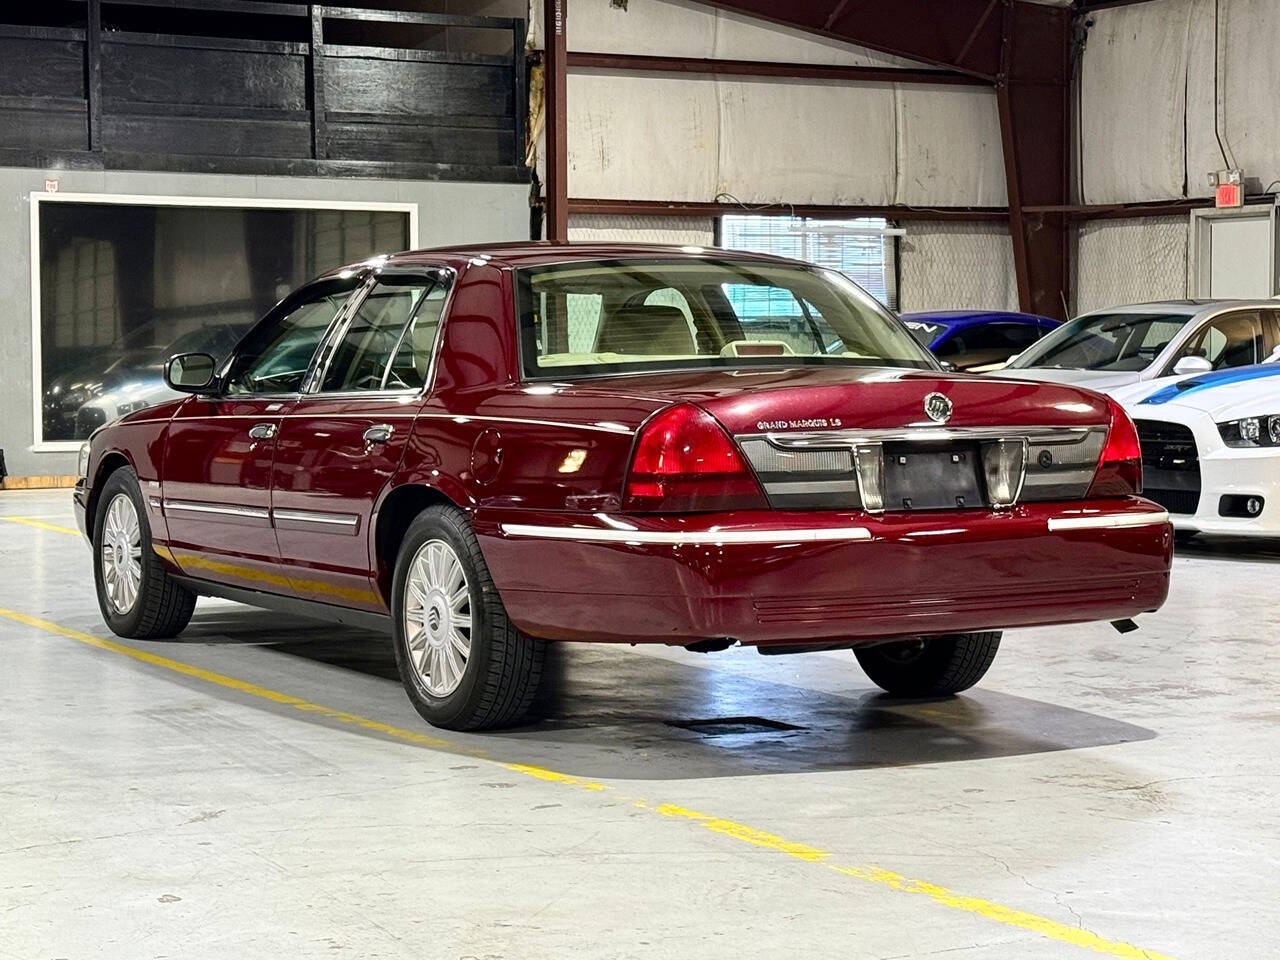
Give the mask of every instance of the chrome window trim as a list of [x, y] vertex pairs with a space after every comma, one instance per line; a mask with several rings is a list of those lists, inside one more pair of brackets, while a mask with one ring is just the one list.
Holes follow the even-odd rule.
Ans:
[[270, 513], [268, 509], [224, 504], [214, 504], [181, 500], [163, 499], [163, 507], [166, 512], [173, 511], [233, 516], [257, 519], [270, 520]]

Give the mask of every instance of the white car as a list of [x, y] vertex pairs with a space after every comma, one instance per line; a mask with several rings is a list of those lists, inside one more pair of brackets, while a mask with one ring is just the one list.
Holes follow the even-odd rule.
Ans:
[[1197, 533], [1280, 537], [1280, 349], [1264, 364], [1137, 384], [1111, 391], [1134, 419], [1139, 433], [1144, 472], [1144, 495], [1168, 508], [1175, 529]]
[[1117, 307], [1085, 314], [1057, 328], [1013, 359], [998, 375], [1015, 379], [1067, 383], [1111, 393], [1120, 387], [1174, 376], [1209, 372], [1262, 363], [1280, 344], [1280, 303], [1274, 300], [1221, 300], [1217, 301], [1172, 301]]

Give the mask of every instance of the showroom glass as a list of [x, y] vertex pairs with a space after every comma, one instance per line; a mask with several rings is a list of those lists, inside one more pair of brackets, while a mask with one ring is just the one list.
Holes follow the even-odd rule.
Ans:
[[1012, 369], [1045, 368], [1139, 371], [1148, 367], [1185, 326], [1189, 318], [1187, 314], [1154, 313], [1150, 314], [1118, 313], [1092, 315], [1074, 320], [1052, 332], [1028, 349], [1008, 366]]
[[443, 285], [419, 278], [411, 281], [380, 280], [367, 295], [345, 329], [328, 363], [320, 390], [326, 392], [366, 391], [420, 389], [425, 385], [446, 290]]
[[1193, 333], [1172, 360], [1169, 370], [1180, 359], [1191, 356], [1204, 358], [1213, 364], [1214, 369], [1223, 369], [1260, 363], [1264, 353], [1262, 321], [1259, 312], [1235, 312], [1218, 317]]
[[175, 206], [143, 203], [85, 203], [63, 200], [39, 203], [40, 353], [43, 441], [66, 441], [86, 436], [102, 419], [76, 415], [122, 390], [151, 404], [176, 396], [163, 383], [163, 362], [178, 352], [209, 352], [221, 361], [241, 335], [290, 291], [331, 268], [409, 246], [408, 214], [402, 212], [268, 208]]
[[288, 302], [258, 325], [240, 345], [224, 379], [226, 394], [286, 394], [300, 392], [313, 358], [331, 323], [355, 286], [355, 281], [345, 281], [328, 285], [315, 295], [296, 303]]
[[932, 357], [875, 299], [836, 271], [729, 259], [690, 261], [606, 261], [528, 269], [516, 272], [523, 364], [525, 375], [599, 374], [635, 370], [780, 365], [884, 366], [937, 369]]

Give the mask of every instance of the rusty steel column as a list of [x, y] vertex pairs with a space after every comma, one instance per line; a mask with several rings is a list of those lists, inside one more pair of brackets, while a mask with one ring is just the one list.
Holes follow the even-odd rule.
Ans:
[[1001, 21], [1001, 67], [995, 83], [1008, 191], [1009, 220], [1020, 306], [1023, 310], [1065, 320], [1070, 299], [1069, 218], [1065, 213], [1047, 210], [1031, 212], [1026, 208], [1051, 208], [1069, 205], [1071, 156], [1070, 55], [1070, 10], [1021, 4], [1005, 0]]
[[546, 238], [553, 241], [567, 241], [568, 235], [567, 133], [566, 96], [567, 54], [565, 31], [568, 0], [544, 0], [543, 11], [545, 98], [546, 179], [545, 186], [546, 214]]

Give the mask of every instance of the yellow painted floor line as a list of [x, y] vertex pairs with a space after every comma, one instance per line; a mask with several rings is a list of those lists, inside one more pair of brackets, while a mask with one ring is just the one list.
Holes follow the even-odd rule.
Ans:
[[[873, 865], [843, 865], [833, 861], [833, 853], [749, 826], [671, 804], [655, 804], [642, 800], [614, 794], [662, 817], [691, 823], [730, 840], [760, 848], [885, 889], [926, 898], [936, 904], [1120, 960], [1173, 960], [1168, 955], [1100, 936], [1093, 932], [981, 898], [969, 896]], [[331, 708], [248, 682], [2, 607], [0, 617], [186, 676], [374, 733], [430, 749], [482, 759], [490, 759], [483, 750], [469, 748], [439, 736], [384, 723], [360, 715]], [[537, 766], [492, 760], [510, 771], [543, 781], [591, 791], [612, 791], [611, 786]]]
[[24, 525], [55, 532], [80, 536], [80, 532], [76, 529], [49, 523], [30, 517], [6, 516], [0, 516], [0, 520]]

